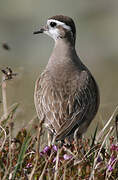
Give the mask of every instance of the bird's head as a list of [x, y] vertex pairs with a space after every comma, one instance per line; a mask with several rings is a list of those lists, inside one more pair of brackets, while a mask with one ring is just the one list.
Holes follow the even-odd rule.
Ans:
[[66, 39], [74, 43], [75, 45], [76, 34], [76, 30], [74, 22], [71, 18], [66, 16], [61, 15], [58, 15], [48, 18], [46, 25], [42, 27], [37, 31], [34, 32], [34, 34], [44, 33], [48, 35], [54, 39], [56, 41], [60, 39]]

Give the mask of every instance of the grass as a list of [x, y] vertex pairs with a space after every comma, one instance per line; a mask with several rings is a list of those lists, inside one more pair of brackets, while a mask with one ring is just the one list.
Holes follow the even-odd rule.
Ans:
[[[16, 112], [19, 107], [20, 106], [16, 103], [9, 107], [7, 107], [7, 98], [6, 89], [7, 81], [13, 78], [14, 73], [7, 68], [4, 75], [0, 86], [2, 94], [2, 99], [1, 106], [3, 106], [3, 113], [0, 118], [0, 179], [5, 180], [7, 179], [12, 180], [18, 179], [29, 180], [62, 180], [98, 180], [118, 180], [118, 118], [117, 114], [118, 108], [117, 106], [116, 108], [104, 127], [99, 133], [98, 130], [98, 125], [96, 128], [93, 137], [87, 138], [78, 139], [78, 142], [73, 142], [70, 147], [62, 146], [58, 143], [54, 145], [42, 147], [42, 152], [40, 149], [41, 144], [41, 140], [43, 137], [43, 121], [37, 126], [32, 125], [33, 118], [30, 123], [30, 128], [26, 127], [20, 130], [14, 138], [12, 136], [12, 132], [14, 124], [14, 118], [16, 118]], [[30, 133], [32, 129], [32, 133]]]

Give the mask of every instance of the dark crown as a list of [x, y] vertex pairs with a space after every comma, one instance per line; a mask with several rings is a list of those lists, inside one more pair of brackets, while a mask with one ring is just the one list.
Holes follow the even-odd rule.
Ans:
[[52, 19], [60, 21], [64, 23], [69, 26], [70, 26], [71, 30], [73, 34], [74, 40], [76, 39], [76, 30], [74, 21], [72, 20], [73, 19], [67, 16], [61, 15], [55, 15], [57, 16], [53, 16], [47, 19]]

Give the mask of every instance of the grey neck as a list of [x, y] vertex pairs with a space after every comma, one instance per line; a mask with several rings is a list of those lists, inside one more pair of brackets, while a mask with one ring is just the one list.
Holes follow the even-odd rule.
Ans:
[[78, 58], [76, 53], [75, 46], [70, 42], [65, 39], [58, 39], [55, 43], [51, 56], [47, 65], [47, 68], [51, 68], [49, 67], [52, 66], [50, 67], [55, 66], [58, 64], [61, 64], [59, 65], [63, 64], [63, 65], [68, 63], [73, 60], [73, 59]]

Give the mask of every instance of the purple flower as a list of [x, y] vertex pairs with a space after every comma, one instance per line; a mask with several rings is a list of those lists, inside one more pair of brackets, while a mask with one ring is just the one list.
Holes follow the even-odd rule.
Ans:
[[108, 171], [112, 172], [113, 171], [113, 167], [112, 167], [115, 161], [115, 157], [113, 155], [110, 157], [109, 164], [107, 166]]
[[72, 158], [72, 155], [63, 154], [65, 155], [63, 156], [64, 160], [68, 160]]
[[32, 164], [30, 163], [28, 163], [26, 167], [27, 169], [32, 167]]
[[44, 152], [42, 150], [40, 153], [40, 156], [43, 156], [44, 154]]
[[118, 145], [112, 144], [110, 147], [111, 150], [113, 151], [117, 151], [118, 153]]
[[49, 146], [45, 146], [45, 148], [43, 150], [44, 153], [48, 153], [46, 152], [50, 151], [50, 147]]
[[110, 158], [110, 163], [113, 163], [115, 159], [114, 155], [113, 157], [112, 155]]
[[53, 164], [56, 160], [56, 156], [53, 160]]
[[97, 159], [97, 163], [101, 162], [102, 160], [103, 159], [99, 156]]
[[107, 166], [108, 171], [112, 172], [113, 170], [112, 166], [110, 165]]
[[57, 146], [55, 145], [53, 145], [52, 148], [56, 153], [58, 150]]
[[118, 147], [117, 145], [116, 150], [118, 153]]
[[110, 150], [114, 150], [112, 151], [116, 150], [116, 148], [115, 144], [112, 144], [110, 148], [112, 149]]
[[[58, 157], [54, 157], [53, 162], [53, 163], [56, 162], [57, 158]], [[60, 163], [62, 159], [60, 156], [58, 160]]]
[[43, 151], [40, 152], [40, 156], [42, 156], [46, 154], [46, 155], [50, 155], [51, 151], [51, 148], [49, 146], [45, 146], [45, 149], [44, 147]]

